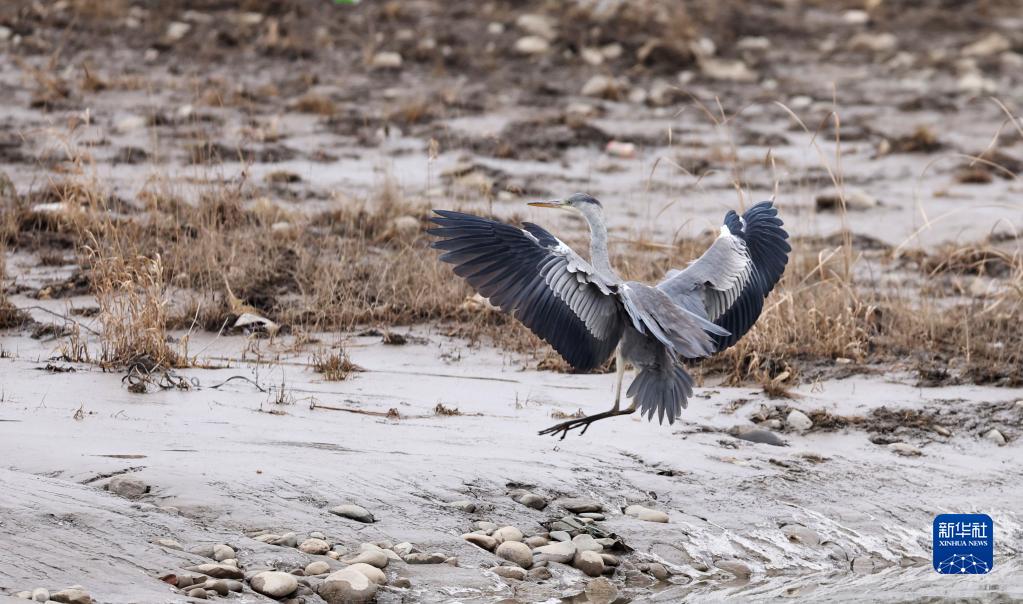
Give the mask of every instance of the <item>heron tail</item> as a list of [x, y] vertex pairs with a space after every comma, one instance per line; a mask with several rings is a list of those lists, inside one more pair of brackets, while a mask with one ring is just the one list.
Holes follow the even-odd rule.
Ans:
[[628, 389], [627, 396], [633, 398], [642, 415], [646, 415], [648, 420], [652, 420], [656, 411], [661, 425], [665, 419], [672, 424], [688, 404], [688, 399], [693, 393], [693, 380], [680, 364], [672, 364], [667, 367], [644, 367]]

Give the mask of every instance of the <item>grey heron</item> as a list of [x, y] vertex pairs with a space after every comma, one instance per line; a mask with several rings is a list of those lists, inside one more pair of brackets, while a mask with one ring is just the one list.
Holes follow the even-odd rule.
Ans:
[[[565, 209], [582, 215], [590, 229], [590, 256], [589, 263], [547, 230], [528, 222], [519, 227], [456, 211], [434, 210], [433, 247], [445, 251], [440, 260], [454, 265], [454, 272], [497, 307], [511, 315], [552, 346], [574, 368], [583, 371], [599, 367], [615, 354], [617, 376], [614, 405], [609, 411], [562, 422], [539, 433], [565, 436], [573, 429], [582, 428], [581, 435], [597, 420], [641, 411], [650, 420], [674, 422], [693, 394], [693, 380], [682, 363], [713, 355], [735, 344], [757, 322], [766, 298], [782, 276], [791, 250], [783, 223], [771, 201], [760, 202], [741, 215], [729, 210], [717, 238], [702, 256], [681, 270], [671, 270], [656, 286], [621, 279], [610, 264], [608, 234], [601, 202], [586, 193], [576, 193], [565, 199], [528, 204], [532, 206]], [[627, 362], [640, 370], [625, 395], [633, 401], [628, 407], [621, 407], [622, 384]]]

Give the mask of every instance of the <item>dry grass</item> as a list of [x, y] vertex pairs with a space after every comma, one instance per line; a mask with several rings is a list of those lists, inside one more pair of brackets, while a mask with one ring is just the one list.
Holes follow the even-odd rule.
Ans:
[[329, 381], [345, 381], [352, 373], [362, 371], [362, 368], [352, 363], [347, 353], [343, 350], [333, 352], [329, 352], [325, 350], [320, 350], [311, 358], [311, 365], [316, 372], [322, 374], [324, 378]]

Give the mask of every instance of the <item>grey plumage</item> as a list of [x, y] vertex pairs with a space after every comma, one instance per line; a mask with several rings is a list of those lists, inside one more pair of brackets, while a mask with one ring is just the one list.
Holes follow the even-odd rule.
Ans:
[[628, 409], [620, 410], [617, 399], [612, 411], [562, 423], [540, 433], [565, 433], [574, 428], [586, 428], [595, 420], [640, 410], [645, 416], [673, 423], [693, 394], [693, 381], [680, 361], [705, 357], [731, 346], [751, 328], [763, 308], [764, 299], [783, 274], [789, 250], [787, 236], [771, 202], [758, 203], [741, 217], [729, 211], [720, 235], [706, 253], [683, 270], [671, 272], [656, 286], [622, 280], [611, 266], [601, 203], [581, 192], [561, 201], [530, 204], [576, 210], [587, 220], [591, 231], [590, 262], [586, 261], [548, 231], [530, 222], [519, 228], [492, 220], [452, 211], [435, 210], [434, 247], [445, 251], [440, 260], [453, 264], [455, 272], [492, 303], [513, 316], [556, 349], [575, 368], [586, 371], [603, 365], [612, 353], [617, 353], [618, 395], [626, 360], [641, 371], [625, 394], [634, 401]]

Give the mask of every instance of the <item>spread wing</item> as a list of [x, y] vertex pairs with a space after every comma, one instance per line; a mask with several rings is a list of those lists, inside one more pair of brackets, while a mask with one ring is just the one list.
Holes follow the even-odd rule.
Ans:
[[786, 266], [791, 248], [787, 241], [788, 235], [771, 201], [757, 203], [740, 218], [733, 210], [727, 214], [720, 235], [703, 255], [683, 271], [670, 271], [666, 279], [656, 286], [681, 307], [701, 315], [730, 332], [728, 336], [715, 335], [716, 349], [721, 351], [735, 344], [754, 324], [763, 310], [764, 300], [780, 279]]
[[432, 221], [438, 225], [428, 232], [440, 238], [432, 247], [446, 251], [439, 259], [455, 266], [454, 271], [490, 302], [516, 318], [538, 336], [552, 345], [566, 361], [578, 370], [589, 370], [601, 366], [615, 350], [624, 329], [623, 311], [613, 285], [599, 278], [592, 267], [556, 237], [535, 224], [526, 223], [520, 228], [477, 216], [452, 211], [436, 210]]

